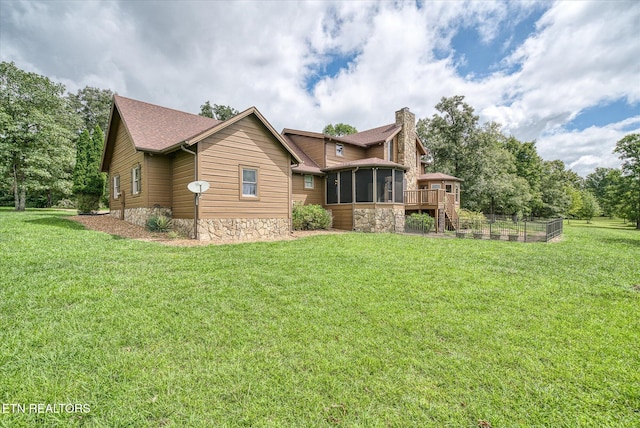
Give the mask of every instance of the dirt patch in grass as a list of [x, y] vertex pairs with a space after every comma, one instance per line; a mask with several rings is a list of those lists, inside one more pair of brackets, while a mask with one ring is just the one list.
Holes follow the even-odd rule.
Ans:
[[178, 246], [216, 245], [245, 242], [272, 241], [281, 240], [291, 240], [314, 235], [325, 234], [348, 233], [345, 231], [336, 230], [300, 231], [293, 231], [288, 236], [275, 238], [264, 238], [252, 240], [234, 241], [202, 241], [180, 237], [178, 238], [171, 237], [169, 233], [151, 232], [145, 228], [127, 222], [105, 214], [100, 214], [96, 215], [80, 215], [67, 218], [85, 226], [86, 228], [125, 238], [146, 241], [156, 242], [167, 245]]

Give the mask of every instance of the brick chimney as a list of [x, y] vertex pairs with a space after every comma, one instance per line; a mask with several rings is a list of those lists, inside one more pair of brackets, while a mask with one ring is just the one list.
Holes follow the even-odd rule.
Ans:
[[402, 126], [401, 130], [397, 137], [398, 137], [397, 149], [398, 153], [398, 163], [408, 167], [405, 177], [406, 183], [406, 190], [415, 190], [418, 188], [417, 183], [417, 179], [419, 172], [416, 144], [417, 137], [416, 132], [416, 123], [415, 116], [407, 106], [395, 112], [396, 124]]

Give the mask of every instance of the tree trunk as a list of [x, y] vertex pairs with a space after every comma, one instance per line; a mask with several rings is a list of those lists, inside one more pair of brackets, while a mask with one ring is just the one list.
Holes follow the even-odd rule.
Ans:
[[25, 211], [26, 207], [26, 191], [23, 186], [18, 190], [16, 185], [16, 192], [17, 198], [15, 202], [15, 207], [16, 211]]
[[20, 179], [17, 169], [16, 165], [14, 163], [14, 181], [13, 185], [14, 195], [14, 203], [16, 211], [25, 211], [26, 203], [26, 189], [25, 191], [23, 180]]

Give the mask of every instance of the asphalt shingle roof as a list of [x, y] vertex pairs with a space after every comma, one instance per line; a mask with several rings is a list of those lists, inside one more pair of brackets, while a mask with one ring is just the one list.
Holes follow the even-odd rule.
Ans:
[[223, 122], [214, 119], [159, 106], [116, 95], [114, 95], [114, 102], [137, 150], [160, 152], [175, 146]]

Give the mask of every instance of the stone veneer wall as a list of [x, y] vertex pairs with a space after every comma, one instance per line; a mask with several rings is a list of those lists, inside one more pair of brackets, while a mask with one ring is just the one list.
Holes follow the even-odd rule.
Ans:
[[[236, 218], [232, 219], [220, 218], [215, 219], [199, 219], [198, 223], [199, 233], [199, 239], [206, 241], [233, 241], [256, 240], [290, 236], [290, 220], [287, 218]], [[191, 223], [193, 226], [193, 219]]]
[[[124, 210], [124, 220], [130, 223], [140, 226], [145, 227], [148, 219], [154, 215], [163, 215], [171, 218], [172, 212], [170, 208], [156, 207], [153, 208], [132, 208]], [[119, 219], [121, 218], [122, 214], [121, 210], [111, 210], [110, 215]]]
[[417, 163], [417, 158], [416, 139], [417, 139], [416, 128], [415, 115], [406, 107], [396, 112], [396, 124], [403, 126], [398, 135], [398, 156], [397, 163], [404, 165], [408, 168], [405, 174], [406, 190], [418, 190], [417, 178], [420, 173]]
[[404, 232], [405, 213], [403, 208], [379, 208], [354, 208], [353, 216], [354, 220], [354, 230], [364, 232]]

